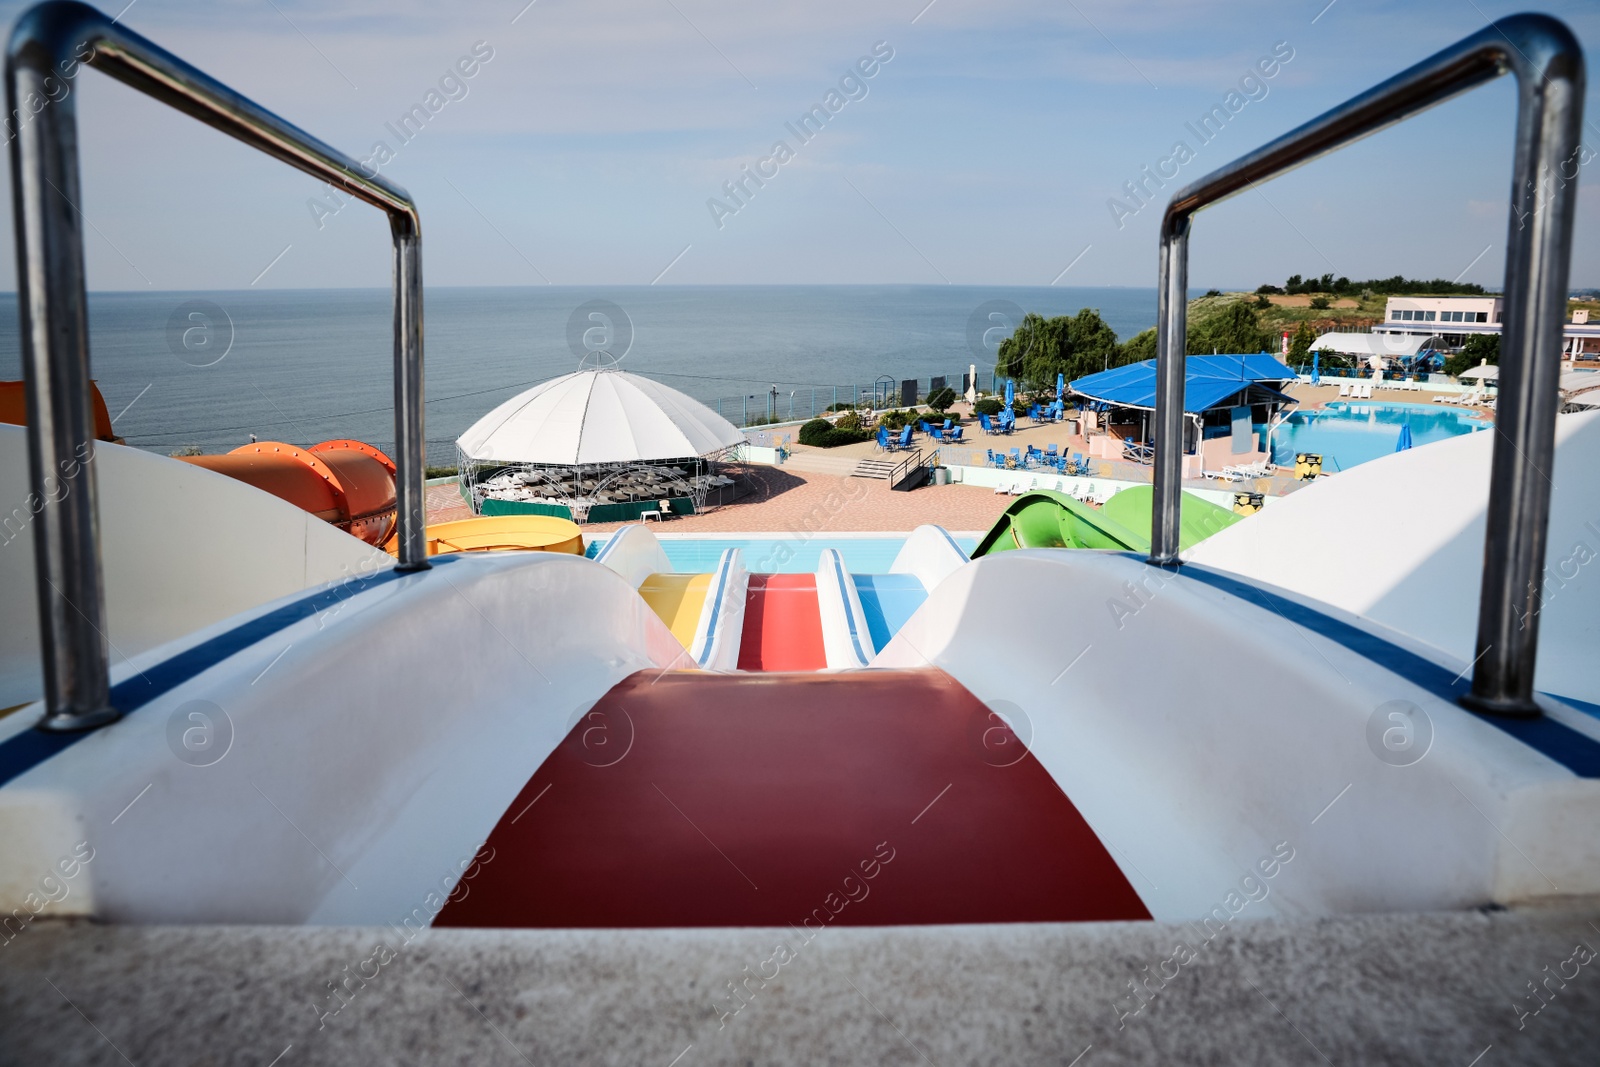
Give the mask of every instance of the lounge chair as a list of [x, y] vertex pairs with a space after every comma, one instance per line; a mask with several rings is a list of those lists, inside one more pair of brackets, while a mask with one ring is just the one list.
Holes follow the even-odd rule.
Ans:
[[1351, 394], [1351, 387], [1349, 382], [1342, 381], [1339, 385], [1338, 396], [1343, 397], [1349, 397]]
[[1202, 475], [1205, 479], [1219, 481], [1231, 482], [1243, 480], [1243, 476], [1232, 470], [1210, 471], [1203, 470]]

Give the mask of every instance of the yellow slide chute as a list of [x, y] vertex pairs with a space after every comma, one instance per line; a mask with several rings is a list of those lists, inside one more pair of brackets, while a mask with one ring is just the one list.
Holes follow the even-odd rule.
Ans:
[[712, 576], [708, 573], [653, 573], [646, 578], [639, 588], [639, 593], [687, 650], [692, 646]]

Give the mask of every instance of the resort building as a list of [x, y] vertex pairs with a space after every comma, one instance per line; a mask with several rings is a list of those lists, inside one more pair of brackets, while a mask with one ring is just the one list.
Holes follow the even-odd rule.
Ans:
[[[1268, 432], [1281, 410], [1298, 402], [1281, 390], [1298, 375], [1272, 355], [1259, 354], [1188, 355], [1185, 368], [1184, 405], [1183, 477], [1195, 478], [1228, 465], [1268, 461], [1272, 452]], [[1072, 380], [1070, 390], [1089, 402], [1086, 417], [1092, 427], [1105, 433], [1090, 438], [1090, 456], [1111, 459], [1137, 454], [1148, 441], [1155, 406], [1157, 366], [1154, 358]]]
[[1503, 311], [1502, 298], [1495, 296], [1469, 297], [1389, 297], [1386, 304], [1385, 322], [1439, 323], [1441, 328], [1448, 328], [1444, 324], [1465, 323], [1500, 323]]
[[[1372, 334], [1378, 336], [1371, 348], [1383, 354], [1404, 353], [1403, 339], [1414, 339], [1410, 350], [1459, 350], [1473, 334], [1498, 334], [1502, 331], [1503, 299], [1496, 295], [1462, 297], [1395, 296], [1387, 298], [1384, 321], [1373, 328]], [[1575, 311], [1563, 330], [1565, 359], [1587, 361], [1600, 360], [1600, 323], [1589, 323], [1587, 311]]]

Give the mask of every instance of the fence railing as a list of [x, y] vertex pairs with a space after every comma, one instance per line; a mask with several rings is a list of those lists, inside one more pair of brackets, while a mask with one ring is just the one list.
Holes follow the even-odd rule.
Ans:
[[[967, 371], [963, 369], [957, 373], [904, 379], [881, 376], [876, 382], [831, 386], [804, 386], [720, 397], [705, 402], [720, 415], [739, 427], [808, 420], [822, 415], [842, 404], [854, 408], [870, 407], [875, 410], [897, 409], [922, 403], [938, 388], [951, 388], [960, 398], [967, 386]], [[975, 384], [978, 393], [991, 394], [1003, 386], [1003, 379], [997, 381], [992, 371], [979, 370]]]
[[[1500, 391], [1485, 525], [1482, 579], [1471, 689], [1462, 701], [1475, 710], [1530, 718], [1542, 714], [1534, 695], [1540, 600], [1546, 552], [1555, 438], [1559, 376], [1577, 193], [1576, 185], [1552, 177], [1576, 156], [1582, 128], [1585, 75], [1583, 50], [1567, 26], [1545, 15], [1519, 14], [1502, 19], [1175, 193], [1164, 213], [1160, 236], [1158, 350], [1155, 437], [1164, 443], [1182, 439], [1189, 242], [1193, 217], [1206, 208], [1510, 72], [1515, 78], [1519, 104], [1512, 156], [1511, 215], [1506, 249]], [[1175, 567], [1179, 561], [1181, 454], [1165, 447], [1156, 454], [1151, 563]]]
[[28, 397], [31, 485], [47, 501], [37, 520], [35, 537], [46, 714], [38, 726], [47, 731], [83, 731], [115, 721], [123, 713], [113, 702], [94, 465], [92, 403], [76, 95], [61, 92], [62, 72], [88, 66], [387, 213], [393, 246], [393, 350], [398, 569], [426, 569], [420, 221], [407, 192], [94, 9], [74, 2], [37, 4], [18, 19], [7, 47], [7, 92], [13, 107], [24, 100], [42, 102], [10, 141], [22, 356]]

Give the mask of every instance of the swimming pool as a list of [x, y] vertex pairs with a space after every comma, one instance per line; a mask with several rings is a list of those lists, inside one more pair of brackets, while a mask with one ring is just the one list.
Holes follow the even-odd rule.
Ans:
[[[833, 534], [806, 538], [796, 535], [749, 536], [738, 538], [660, 536], [660, 542], [675, 570], [679, 572], [708, 572], [714, 569], [724, 550], [736, 547], [742, 549], [745, 569], [758, 573], [814, 573], [819, 565], [821, 552], [829, 548], [838, 549], [849, 574], [887, 574], [894, 559], [907, 540], [904, 536], [888, 535], [853, 536]], [[979, 540], [973, 536], [952, 535], [957, 544], [970, 555]], [[588, 540], [586, 555], [593, 558], [609, 538], [604, 536]]]
[[1273, 463], [1292, 466], [1297, 452], [1322, 454], [1324, 470], [1331, 472], [1349, 468], [1394, 452], [1402, 426], [1409, 421], [1414, 447], [1486, 428], [1491, 424], [1470, 411], [1438, 405], [1338, 401], [1316, 411], [1295, 412], [1273, 431]]

